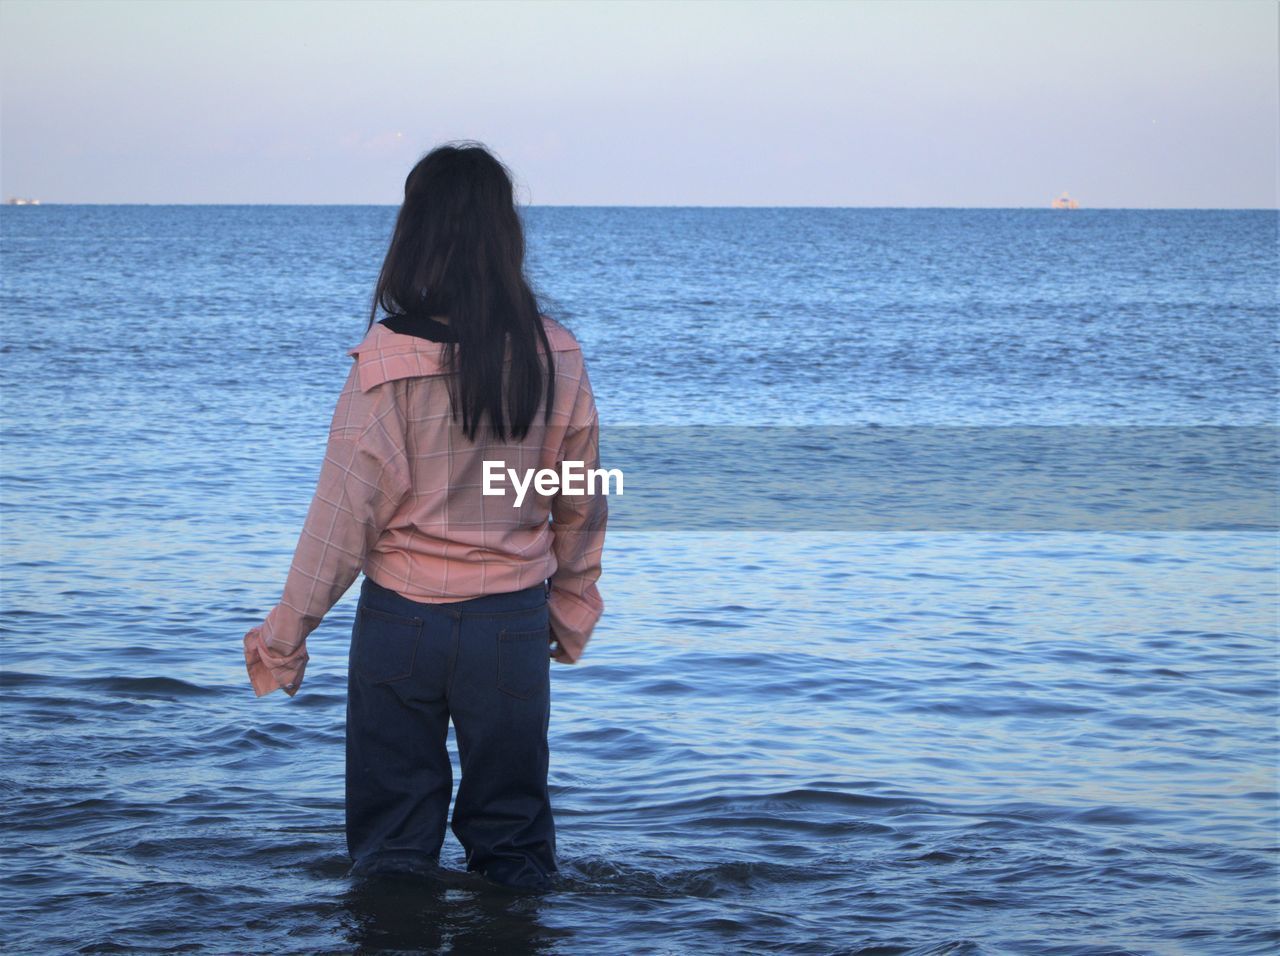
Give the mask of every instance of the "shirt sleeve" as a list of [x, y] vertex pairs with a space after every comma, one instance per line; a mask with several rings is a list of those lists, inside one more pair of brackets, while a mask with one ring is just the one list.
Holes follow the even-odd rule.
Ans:
[[[603, 602], [596, 583], [600, 575], [608, 511], [606, 498], [597, 483], [595, 494], [569, 495], [559, 493], [552, 500], [553, 551], [557, 566], [552, 578], [548, 603], [552, 634], [559, 647], [552, 657], [563, 663], [577, 663], [603, 611]], [[583, 462], [586, 469], [599, 469], [599, 423], [591, 387], [584, 365], [560, 461]]]
[[360, 391], [354, 363], [333, 417], [316, 490], [299, 537], [280, 601], [272, 608], [261, 625], [250, 630], [244, 639], [246, 664], [257, 697], [281, 687], [291, 697], [300, 688], [307, 661], [306, 638], [355, 580], [375, 543], [411, 489], [404, 445], [404, 422], [394, 395], [395, 382], [385, 382], [365, 392]]

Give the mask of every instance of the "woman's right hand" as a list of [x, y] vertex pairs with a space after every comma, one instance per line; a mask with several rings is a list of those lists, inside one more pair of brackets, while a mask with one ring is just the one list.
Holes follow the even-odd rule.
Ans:
[[283, 689], [290, 698], [296, 694], [300, 686], [309, 656], [304, 642], [290, 657], [281, 657], [272, 653], [263, 640], [260, 625], [249, 630], [244, 637], [244, 649], [247, 672], [256, 696], [260, 697], [277, 689]]

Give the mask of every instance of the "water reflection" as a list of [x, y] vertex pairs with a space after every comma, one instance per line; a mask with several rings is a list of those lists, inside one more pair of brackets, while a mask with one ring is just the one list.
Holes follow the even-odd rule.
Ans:
[[346, 939], [356, 952], [413, 953], [438, 951], [513, 956], [551, 952], [564, 933], [547, 928], [542, 919], [544, 911], [554, 900], [554, 893], [506, 890], [476, 875], [442, 869], [430, 874], [394, 873], [350, 877], [348, 890], [339, 898], [340, 924], [344, 926]]

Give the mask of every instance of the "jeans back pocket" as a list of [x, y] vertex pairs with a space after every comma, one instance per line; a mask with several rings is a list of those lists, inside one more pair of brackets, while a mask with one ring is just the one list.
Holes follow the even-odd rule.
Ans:
[[350, 667], [361, 677], [370, 683], [377, 684], [405, 679], [412, 675], [417, 647], [424, 626], [421, 618], [404, 616], [360, 604], [357, 609], [356, 629], [353, 638]]
[[549, 683], [550, 654], [549, 645], [549, 628], [545, 625], [534, 630], [499, 630], [497, 645], [497, 685], [499, 690], [513, 697], [526, 699], [540, 693]]

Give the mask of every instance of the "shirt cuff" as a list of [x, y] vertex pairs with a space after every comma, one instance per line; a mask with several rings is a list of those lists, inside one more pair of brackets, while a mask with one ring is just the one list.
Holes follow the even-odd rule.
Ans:
[[291, 655], [285, 656], [272, 653], [263, 638], [261, 626], [256, 626], [244, 635], [244, 649], [247, 672], [256, 695], [260, 697], [277, 689], [283, 689], [288, 696], [293, 697], [300, 687], [309, 657], [304, 640]]
[[579, 660], [595, 626], [602, 614], [603, 603], [594, 584], [588, 584], [585, 595], [580, 595], [558, 588], [553, 576], [552, 589], [548, 601], [551, 633], [560, 650], [551, 656], [561, 663], [574, 664]]

